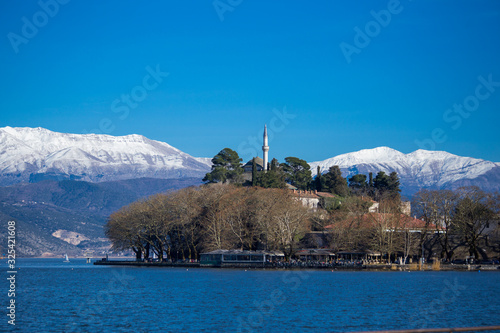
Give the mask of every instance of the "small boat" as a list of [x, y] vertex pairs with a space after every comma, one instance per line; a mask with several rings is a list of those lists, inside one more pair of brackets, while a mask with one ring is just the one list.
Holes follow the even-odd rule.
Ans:
[[62, 262], [70, 262], [67, 254], [65, 254], [65, 260]]

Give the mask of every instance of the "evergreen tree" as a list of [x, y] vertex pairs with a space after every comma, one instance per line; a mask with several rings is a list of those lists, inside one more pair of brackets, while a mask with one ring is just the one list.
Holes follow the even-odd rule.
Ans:
[[284, 177], [284, 175], [280, 172], [276, 170], [275, 171], [271, 170], [267, 171], [269, 172], [262, 172], [258, 173], [257, 177], [256, 186], [262, 187], [265, 188], [286, 188], [286, 183]]
[[379, 171], [373, 181], [374, 185], [374, 199], [378, 201], [382, 198], [384, 194], [387, 190], [388, 184], [388, 179], [389, 177], [383, 171]]
[[209, 183], [219, 183], [217, 182], [226, 183], [242, 183], [242, 177], [243, 169], [241, 165], [242, 160], [235, 151], [229, 148], [225, 148], [212, 158], [212, 171], [206, 174], [202, 181]]
[[342, 175], [340, 168], [337, 166], [333, 166], [329, 168], [329, 172], [324, 175], [324, 187], [330, 192], [339, 196], [344, 197], [348, 196], [348, 190], [347, 181]]
[[252, 186], [256, 186], [257, 180], [257, 169], [256, 165], [255, 156], [252, 160]]
[[374, 195], [374, 189], [373, 174], [371, 171], [369, 174], [368, 190], [367, 192], [369, 196], [373, 197]]
[[384, 190], [387, 188], [388, 182], [388, 176], [383, 171], [379, 171], [381, 172], [378, 172], [374, 180], [374, 188], [378, 190]]
[[280, 166], [280, 165], [277, 159], [275, 158], [274, 157], [271, 161], [270, 170], [273, 171], [277, 171]]
[[299, 189], [304, 190], [308, 189], [312, 180], [312, 177], [309, 164], [304, 160], [294, 157], [287, 157], [284, 164], [282, 164], [282, 168], [286, 175], [286, 181]]
[[400, 200], [400, 185], [399, 178], [396, 172], [392, 172], [389, 176], [382, 171], [380, 171], [377, 175], [374, 180], [374, 184], [375, 194], [376, 200], [380, 200], [384, 198], [396, 200]]
[[315, 180], [315, 187], [318, 192], [322, 191], [323, 186], [322, 183], [322, 175], [320, 170], [320, 166], [318, 164], [317, 169], [317, 174]]
[[267, 172], [263, 172], [257, 173], [256, 182], [256, 186], [267, 188], [286, 188], [285, 175], [277, 159], [273, 158], [270, 164], [270, 168]]
[[400, 191], [401, 193], [399, 177], [395, 171], [394, 171], [390, 173], [388, 180], [388, 194], [392, 200], [393, 199], [400, 200]]
[[362, 174], [358, 174], [353, 176], [348, 179], [349, 182], [349, 186], [353, 193], [357, 195], [363, 195], [367, 192], [368, 186], [366, 179], [367, 179], [366, 175]]

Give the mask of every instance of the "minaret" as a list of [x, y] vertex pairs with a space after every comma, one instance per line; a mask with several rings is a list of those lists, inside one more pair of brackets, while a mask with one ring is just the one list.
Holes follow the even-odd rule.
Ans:
[[263, 138], [263, 144], [262, 148], [263, 152], [263, 167], [264, 171], [267, 171], [268, 169], [268, 154], [269, 148], [268, 144], [267, 125], [265, 125], [264, 133]]

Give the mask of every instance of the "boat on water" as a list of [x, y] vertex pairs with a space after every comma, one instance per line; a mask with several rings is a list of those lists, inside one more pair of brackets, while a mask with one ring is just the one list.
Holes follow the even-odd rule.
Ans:
[[65, 260], [62, 262], [70, 262], [67, 254], [65, 254]]

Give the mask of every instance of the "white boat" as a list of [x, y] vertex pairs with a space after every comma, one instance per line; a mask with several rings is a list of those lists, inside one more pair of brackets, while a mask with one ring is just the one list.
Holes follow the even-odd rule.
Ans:
[[67, 254], [65, 254], [65, 260], [62, 262], [70, 262]]

